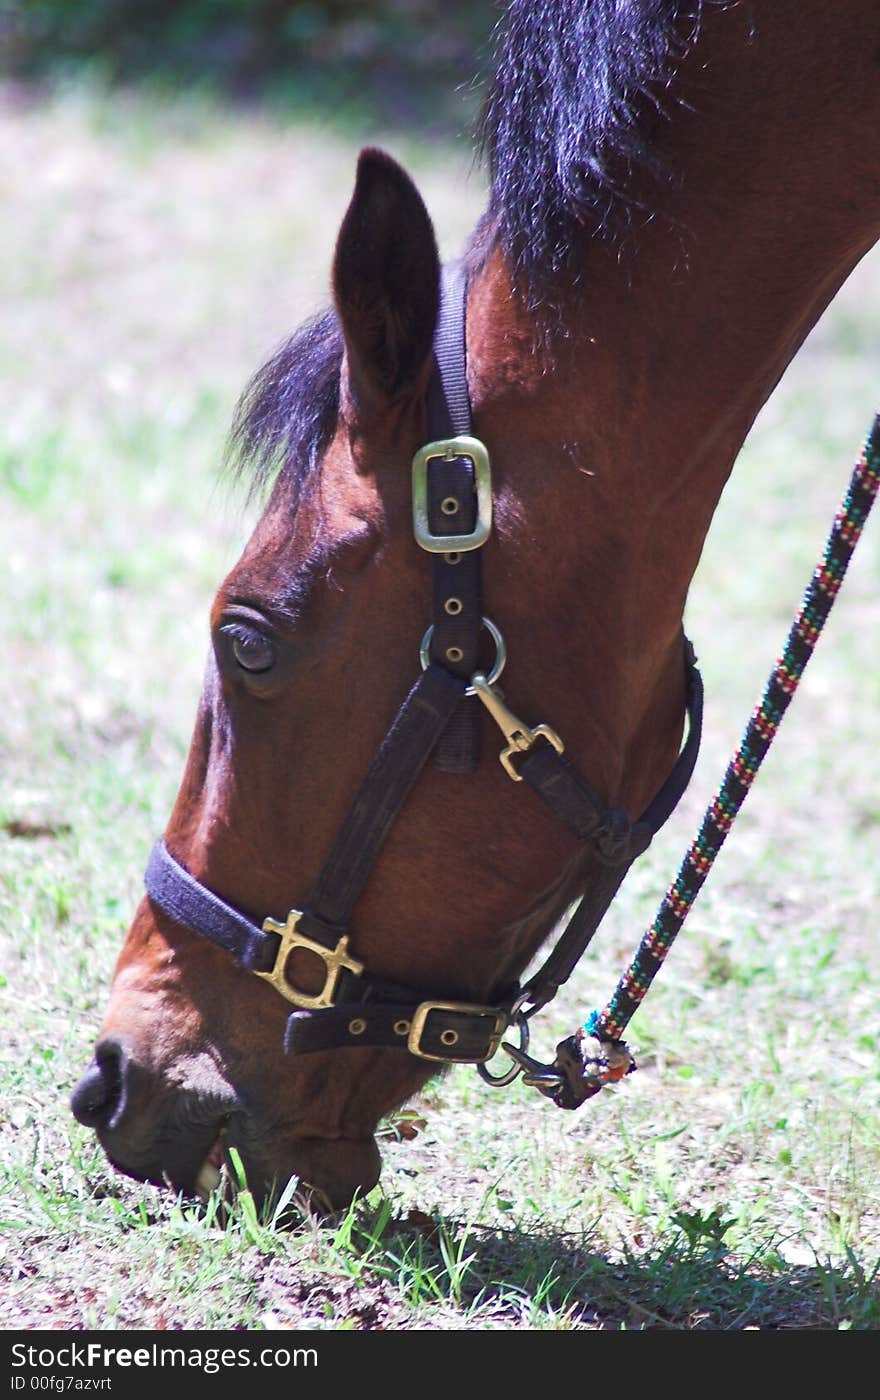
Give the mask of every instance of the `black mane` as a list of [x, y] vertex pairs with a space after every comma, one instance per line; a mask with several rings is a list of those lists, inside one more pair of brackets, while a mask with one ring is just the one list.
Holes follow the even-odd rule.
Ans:
[[698, 32], [700, 13], [707, 0], [513, 0], [498, 26], [493, 71], [478, 135], [490, 169], [490, 200], [487, 223], [508, 256], [520, 291], [528, 291], [537, 302], [566, 268], [570, 249], [585, 228], [594, 235], [618, 237], [639, 205], [627, 185], [635, 168], [664, 177], [651, 148], [650, 118], [658, 112], [675, 63]]
[[[645, 120], [657, 108], [675, 60], [697, 31], [701, 8], [711, 0], [509, 0], [496, 30], [493, 68], [479, 130], [480, 146], [490, 170], [490, 205], [473, 239], [468, 258], [477, 263], [490, 240], [499, 240], [513, 267], [517, 290], [550, 315], [555, 284], [566, 268], [575, 233], [586, 228], [602, 236], [618, 236], [636, 206], [626, 190], [626, 179], [634, 167], [656, 169]], [[280, 466], [299, 492], [309, 481], [336, 423], [343, 347], [339, 324], [332, 309], [302, 326], [255, 376], [238, 405], [230, 441], [230, 457], [240, 475], [249, 471], [259, 492]]]

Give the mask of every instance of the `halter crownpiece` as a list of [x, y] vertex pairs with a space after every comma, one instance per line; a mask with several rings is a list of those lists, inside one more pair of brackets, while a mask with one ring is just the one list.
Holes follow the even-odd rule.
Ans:
[[[144, 878], [148, 897], [167, 917], [222, 947], [246, 969], [265, 979], [294, 1006], [287, 1023], [283, 1047], [291, 1055], [350, 1046], [395, 1047], [427, 1061], [476, 1064], [489, 1084], [504, 1085], [520, 1073], [563, 1106], [575, 1106], [563, 1074], [528, 1057], [529, 1018], [552, 998], [577, 965], [630, 866], [674, 810], [693, 773], [700, 744], [703, 693], [692, 645], [682, 638], [688, 730], [686, 741], [665, 783], [637, 822], [618, 809], [609, 809], [564, 755], [564, 740], [547, 724], [521, 721], [495, 686], [507, 659], [502, 631], [482, 610], [481, 553], [492, 527], [491, 466], [486, 446], [472, 436], [465, 358], [466, 281], [459, 268], [444, 269], [433, 373], [428, 394], [428, 442], [413, 458], [413, 526], [416, 540], [432, 560], [433, 617], [420, 646], [421, 673], [401, 705], [339, 829], [304, 908], [256, 922], [193, 878], [159, 840], [153, 849]], [[428, 759], [447, 773], [478, 770], [482, 709], [487, 710], [506, 740], [498, 758], [511, 780], [528, 784], [553, 814], [596, 854], [601, 866], [542, 967], [526, 984], [502, 987], [494, 1004], [478, 1004], [426, 993], [372, 976], [349, 949], [349, 920], [391, 828]], [[307, 994], [289, 978], [288, 961], [293, 950], [302, 950], [324, 966], [321, 990]], [[484, 1065], [503, 1047], [514, 1062], [504, 1074], [494, 1076]], [[495, 647], [488, 674], [480, 661], [481, 633], [487, 631]], [[625, 1047], [618, 1047], [609, 1075], [618, 1078]], [[511, 1026], [519, 1032], [518, 1048], [502, 1041]]]

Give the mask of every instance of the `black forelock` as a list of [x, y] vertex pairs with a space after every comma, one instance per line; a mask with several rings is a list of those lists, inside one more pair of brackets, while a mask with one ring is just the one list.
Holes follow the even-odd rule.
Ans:
[[250, 475], [252, 492], [259, 495], [281, 469], [300, 495], [315, 474], [319, 459], [335, 428], [338, 415], [343, 348], [342, 333], [334, 310], [329, 310], [308, 320], [278, 348], [270, 360], [256, 373], [242, 395], [234, 417], [227, 453], [227, 461], [236, 476]]

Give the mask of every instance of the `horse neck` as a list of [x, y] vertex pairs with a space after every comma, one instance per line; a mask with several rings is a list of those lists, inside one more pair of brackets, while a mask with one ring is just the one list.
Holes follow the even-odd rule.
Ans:
[[725, 481], [755, 417], [803, 339], [847, 275], [880, 234], [880, 154], [869, 134], [880, 128], [880, 29], [874, 2], [764, 6], [754, 35], [744, 6], [705, 11], [702, 34], [678, 73], [672, 115], [657, 130], [656, 153], [672, 178], [664, 190], [632, 189], [632, 208], [654, 206], [651, 219], [634, 212], [628, 232], [616, 240], [586, 232], [572, 255], [556, 323], [542, 340], [523, 297], [514, 293], [507, 258], [496, 241], [475, 268], [469, 299], [469, 354], [476, 427], [492, 445], [510, 571], [545, 581], [551, 552], [554, 578], [540, 590], [542, 630], [579, 657], [575, 690], [590, 693], [593, 721], [603, 732], [609, 758], [608, 784], [635, 803], [650, 793], [672, 751], [680, 687], [680, 626], [688, 588]]

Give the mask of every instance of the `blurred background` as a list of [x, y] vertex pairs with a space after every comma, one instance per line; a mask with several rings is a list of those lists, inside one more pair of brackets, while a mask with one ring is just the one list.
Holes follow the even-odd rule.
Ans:
[[0, 7], [0, 38], [5, 76], [30, 81], [89, 71], [93, 77], [112, 82], [137, 78], [191, 85], [302, 108], [333, 103], [338, 118], [371, 107], [389, 121], [426, 120], [437, 129], [460, 118], [455, 89], [472, 85], [480, 54], [495, 17], [495, 5], [449, 0], [440, 6], [431, 0], [245, 0], [76, 0], [4, 0]]
[[[386, 0], [373, 4], [222, 0], [87, 0], [82, 4], [0, 1], [0, 173], [4, 213], [0, 235], [0, 483], [8, 535], [9, 648], [34, 677], [26, 696], [12, 683], [0, 742], [9, 765], [30, 767], [44, 715], [48, 745], [61, 722], [71, 736], [105, 725], [114, 735], [180, 733], [188, 726], [203, 655], [206, 603], [247, 529], [247, 513], [218, 488], [218, 468], [235, 403], [248, 378], [305, 316], [327, 302], [332, 245], [350, 193], [358, 148], [371, 142], [386, 145], [409, 166], [422, 188], [445, 254], [457, 251], [483, 203], [483, 180], [475, 166], [470, 129], [478, 102], [480, 57], [496, 14], [493, 6]], [[155, 647], [177, 658], [187, 713], [177, 714]], [[154, 602], [166, 587], [179, 602], [170, 620]]]

